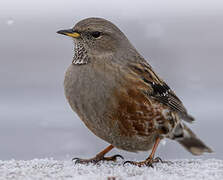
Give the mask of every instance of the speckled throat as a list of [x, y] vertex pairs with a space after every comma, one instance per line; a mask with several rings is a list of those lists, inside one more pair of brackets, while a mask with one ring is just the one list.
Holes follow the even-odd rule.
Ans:
[[81, 42], [75, 42], [74, 49], [74, 54], [72, 63], [76, 65], [81, 65], [86, 64], [90, 62], [89, 55], [88, 57], [87, 51], [84, 46]]

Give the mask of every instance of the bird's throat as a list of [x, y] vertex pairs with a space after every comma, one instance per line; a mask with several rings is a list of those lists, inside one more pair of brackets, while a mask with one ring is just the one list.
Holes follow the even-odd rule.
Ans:
[[89, 59], [88, 53], [84, 46], [81, 42], [76, 42], [74, 46], [74, 54], [72, 64], [78, 65], [82, 65], [86, 64], [90, 62], [90, 57]]

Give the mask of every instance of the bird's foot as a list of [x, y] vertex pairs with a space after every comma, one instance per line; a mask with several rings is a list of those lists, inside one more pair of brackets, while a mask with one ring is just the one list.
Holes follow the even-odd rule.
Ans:
[[131, 161], [125, 161], [123, 165], [127, 164], [131, 164], [139, 167], [145, 166], [150, 167], [154, 167], [153, 164], [156, 163], [160, 162], [163, 163], [168, 163], [167, 161], [163, 161], [162, 159], [158, 157], [154, 158], [150, 158], [150, 157], [148, 158], [144, 161], [139, 162]]
[[115, 162], [118, 158], [124, 159], [123, 156], [119, 155], [115, 155], [110, 157], [98, 156], [93, 157], [95, 158], [87, 159], [73, 158], [72, 161], [75, 161], [75, 164], [88, 164], [93, 163], [91, 164], [96, 164], [102, 161], [111, 161]]

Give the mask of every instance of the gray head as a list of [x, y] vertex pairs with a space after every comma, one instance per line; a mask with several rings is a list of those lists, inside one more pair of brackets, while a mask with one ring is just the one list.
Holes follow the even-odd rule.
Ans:
[[[74, 62], [76, 58], [80, 59], [76, 62], [79, 62], [82, 58], [89, 59], [89, 56], [105, 56], [109, 54], [109, 55], [119, 52], [117, 51], [122, 51], [125, 49], [134, 49], [133, 47], [126, 37], [120, 30], [119, 28], [109, 21], [106, 20], [101, 18], [88, 18], [79, 22], [71, 29], [58, 31], [59, 34], [61, 34], [69, 36], [73, 38], [75, 42], [75, 51]], [[83, 55], [80, 56], [82, 57], [77, 57], [78, 53]], [[81, 51], [84, 52], [84, 53], [79, 52]], [[82, 63], [78, 63], [76, 64], [80, 64]]]

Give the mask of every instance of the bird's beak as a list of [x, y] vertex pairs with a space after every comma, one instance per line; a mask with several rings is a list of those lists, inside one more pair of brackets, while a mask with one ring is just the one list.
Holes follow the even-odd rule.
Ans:
[[76, 32], [72, 29], [68, 29], [66, 30], [60, 30], [56, 32], [59, 34], [60, 34], [68, 36], [75, 38], [81, 37], [79, 36], [81, 35], [77, 32]]

